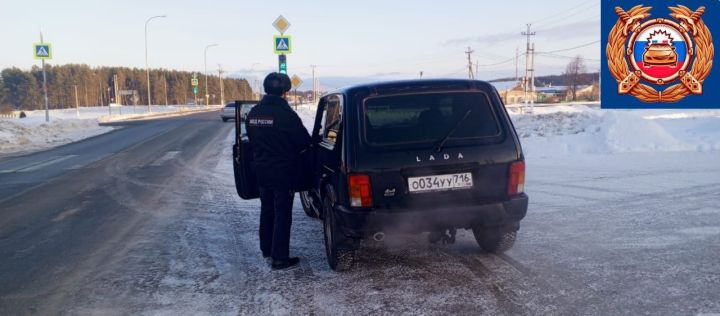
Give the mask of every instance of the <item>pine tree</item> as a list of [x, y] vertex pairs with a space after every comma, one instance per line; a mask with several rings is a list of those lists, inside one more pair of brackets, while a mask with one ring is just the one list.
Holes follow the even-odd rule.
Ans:
[[[46, 70], [50, 108], [75, 107], [74, 85], [78, 86], [79, 103], [83, 106], [100, 105], [107, 105], [114, 96], [113, 75], [118, 75], [119, 90], [136, 90], [140, 99], [137, 104], [147, 104], [147, 84], [146, 73], [144, 69], [121, 67], [102, 67], [92, 68], [87, 65], [73, 64], [54, 66], [47, 63]], [[36, 109], [43, 108], [42, 101], [42, 69], [36, 66], [27, 72], [17, 68], [4, 69], [0, 74], [0, 101], [15, 107], [25, 109]], [[150, 73], [152, 84], [152, 99], [154, 105], [165, 105], [165, 81], [167, 78], [167, 93], [168, 103], [174, 105], [185, 104], [193, 95], [190, 83], [192, 72], [158, 69], [152, 69]], [[246, 79], [224, 78], [226, 100], [246, 99], [251, 96], [250, 87]], [[211, 103], [218, 103], [220, 98], [219, 79], [218, 75], [210, 75], [208, 79], [210, 99]], [[200, 83], [198, 99], [204, 98], [204, 76], [199, 74]], [[132, 98], [127, 96], [122, 99], [124, 105], [134, 104]]]
[[5, 101], [7, 94], [7, 90], [6, 90], [2, 76], [0, 76], [0, 107], [6, 105]]
[[39, 87], [34, 77], [29, 73], [16, 68], [10, 68], [2, 71], [2, 74], [4, 85], [8, 92], [6, 98], [8, 103], [19, 109], [34, 109], [40, 107], [40, 94]]

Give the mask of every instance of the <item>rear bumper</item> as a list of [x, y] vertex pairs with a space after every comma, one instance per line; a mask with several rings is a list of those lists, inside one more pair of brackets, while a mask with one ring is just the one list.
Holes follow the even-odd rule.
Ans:
[[221, 112], [220, 115], [221, 118], [224, 119], [233, 119], [235, 118], [235, 114], [233, 113], [227, 113]]
[[528, 197], [525, 193], [504, 201], [486, 204], [447, 208], [436, 208], [428, 210], [399, 209], [385, 210], [370, 210], [372, 211], [350, 209], [343, 206], [336, 206], [336, 213], [339, 227], [347, 237], [362, 238], [378, 232], [389, 232], [416, 233], [434, 231], [451, 228], [462, 228], [504, 226], [517, 223], [525, 217], [528, 206]]

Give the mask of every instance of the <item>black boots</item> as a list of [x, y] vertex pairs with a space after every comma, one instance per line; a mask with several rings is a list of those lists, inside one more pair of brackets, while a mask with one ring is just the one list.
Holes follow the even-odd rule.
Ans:
[[298, 264], [300, 260], [298, 257], [292, 257], [282, 260], [272, 260], [271, 266], [273, 270], [280, 270], [289, 268]]

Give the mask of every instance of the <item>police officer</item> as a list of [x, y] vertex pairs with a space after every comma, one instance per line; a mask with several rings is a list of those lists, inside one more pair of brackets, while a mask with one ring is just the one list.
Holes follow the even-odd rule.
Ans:
[[285, 269], [296, 265], [300, 260], [296, 257], [289, 257], [289, 246], [294, 195], [293, 187], [299, 180], [303, 166], [300, 154], [309, 148], [311, 139], [299, 116], [291, 109], [285, 98], [291, 87], [291, 80], [286, 74], [272, 73], [265, 78], [263, 85], [266, 95], [248, 114], [248, 135], [253, 152], [253, 156], [260, 192], [261, 210], [259, 235], [261, 252], [265, 258], [272, 258], [271, 264], [272, 270]]

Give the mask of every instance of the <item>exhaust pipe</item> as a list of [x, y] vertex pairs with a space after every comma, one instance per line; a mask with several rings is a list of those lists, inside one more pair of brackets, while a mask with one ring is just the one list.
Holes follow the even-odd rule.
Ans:
[[373, 240], [375, 240], [377, 242], [382, 242], [385, 238], [385, 233], [381, 232], [378, 232], [373, 235]]

